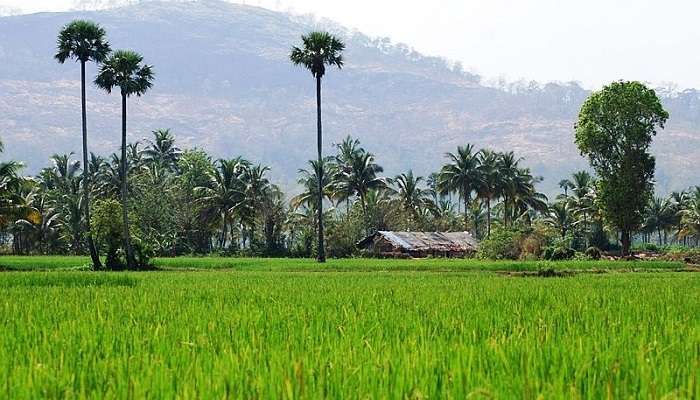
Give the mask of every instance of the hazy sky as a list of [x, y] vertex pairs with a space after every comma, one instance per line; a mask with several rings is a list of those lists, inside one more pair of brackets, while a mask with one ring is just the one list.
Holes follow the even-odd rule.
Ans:
[[[446, 0], [420, 1], [393, 0], [249, 0], [236, 2], [301, 13], [310, 13], [329, 18], [373, 36], [387, 36], [396, 41], [407, 43], [423, 53], [443, 56], [462, 63], [466, 69], [474, 71], [489, 79], [503, 77], [509, 80], [567, 81], [576, 80], [591, 88], [616, 79], [634, 79], [659, 84], [677, 83], [681, 88], [692, 87], [700, 88], [700, 34], [697, 21], [700, 10], [700, 2], [691, 0]], [[19, 9], [25, 12], [68, 9], [74, 6], [75, 0], [0, 0], [0, 6]], [[106, 0], [90, 0], [99, 3]]]

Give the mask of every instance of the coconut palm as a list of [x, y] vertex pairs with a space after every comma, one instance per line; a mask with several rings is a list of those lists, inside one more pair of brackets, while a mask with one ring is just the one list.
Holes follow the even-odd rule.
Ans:
[[[297, 181], [303, 188], [303, 192], [292, 198], [290, 203], [293, 208], [298, 208], [303, 206], [314, 211], [318, 211], [319, 205], [319, 200], [325, 199], [330, 200], [334, 190], [332, 181], [328, 175], [323, 175], [321, 183], [319, 185], [319, 178], [321, 170], [327, 169], [323, 165], [319, 165], [318, 161], [314, 160], [309, 160], [310, 169], [301, 169], [298, 171], [300, 176]], [[324, 159], [320, 164], [327, 164], [332, 161], [329, 159]], [[319, 188], [322, 188], [321, 196], [319, 196]]]
[[121, 158], [122, 182], [121, 195], [123, 219], [123, 235], [124, 245], [127, 256], [127, 265], [130, 269], [135, 267], [135, 262], [129, 236], [128, 207], [127, 166], [127, 99], [133, 95], [140, 96], [144, 94], [152, 87], [154, 75], [152, 66], [143, 64], [143, 57], [138, 53], [127, 50], [118, 50], [105, 60], [95, 81], [97, 86], [109, 93], [117, 87], [120, 91], [122, 102], [122, 125]]
[[[290, 59], [293, 64], [305, 67], [310, 71], [316, 80], [317, 116], [317, 147], [319, 167], [323, 167], [322, 158], [322, 130], [321, 107], [321, 81], [326, 71], [326, 66], [337, 66], [340, 70], [343, 65], [343, 58], [342, 53], [345, 47], [343, 42], [329, 33], [323, 32], [311, 32], [310, 34], [302, 36], [303, 47], [293, 47], [290, 55]], [[322, 189], [320, 185], [317, 193], [319, 194], [318, 208], [318, 262], [325, 262], [322, 201]], [[318, 179], [318, 185], [322, 184], [323, 179]], [[324, 170], [320, 170], [320, 175], [322, 178]]]
[[573, 184], [569, 179], [561, 179], [558, 184], [560, 188], [564, 191], [563, 195], [565, 199], [566, 198], [568, 197], [568, 190], [572, 188]]
[[562, 240], [564, 240], [575, 222], [573, 215], [570, 209], [569, 203], [561, 201], [553, 204], [550, 207], [544, 222], [558, 231]]
[[160, 129], [152, 132], [154, 140], [148, 140], [148, 145], [142, 152], [145, 157], [147, 163], [154, 164], [171, 172], [175, 170], [178, 161], [182, 152], [175, 144], [175, 139], [169, 129]]
[[414, 176], [413, 171], [409, 170], [407, 173], [403, 173], [395, 177], [393, 181], [396, 187], [396, 193], [399, 201], [403, 209], [408, 212], [411, 218], [415, 218], [419, 213], [425, 202], [426, 191], [420, 187], [420, 182], [424, 180], [424, 178], [420, 176]]
[[[55, 57], [58, 62], [62, 64], [70, 58], [80, 63], [81, 69], [81, 93], [83, 165], [88, 165], [87, 117], [86, 108], [86, 63], [91, 62], [101, 63], [106, 59], [111, 50], [107, 40], [105, 30], [98, 25], [90, 21], [76, 20], [63, 27], [58, 36], [57, 51]], [[83, 172], [83, 206], [84, 210], [86, 235], [93, 268], [101, 268], [101, 263], [91, 234], [89, 201], [90, 185], [89, 172], [86, 168]]]
[[486, 237], [490, 237], [492, 220], [491, 209], [492, 202], [502, 194], [504, 182], [499, 169], [500, 154], [488, 149], [482, 149], [478, 154], [479, 163], [478, 168], [478, 179], [477, 196], [486, 204]]
[[209, 172], [209, 181], [206, 186], [198, 187], [194, 190], [200, 195], [199, 201], [205, 208], [205, 219], [212, 220], [220, 219], [221, 224], [221, 234], [219, 238], [219, 247], [223, 249], [226, 245], [229, 228], [229, 224], [232, 223], [233, 215], [245, 202], [245, 184], [241, 178], [244, 169], [248, 165], [247, 161], [239, 157], [229, 160], [219, 160], [215, 169]]
[[351, 174], [353, 159], [366, 152], [360, 145], [360, 140], [348, 136], [340, 143], [334, 145], [338, 149], [333, 163], [335, 168], [335, 175], [333, 179], [335, 183], [334, 200], [338, 203], [345, 200], [346, 206], [346, 213], [349, 218], [350, 215], [350, 202], [351, 198], [354, 194], [346, 183], [345, 178]]
[[465, 229], [469, 224], [469, 210], [473, 193], [479, 185], [479, 159], [478, 155], [471, 144], [457, 147], [457, 153], [447, 153], [446, 155], [450, 161], [447, 165], [443, 166], [440, 172], [436, 190], [440, 193], [457, 193], [463, 202], [464, 206], [464, 221]]
[[368, 192], [373, 189], [379, 189], [387, 187], [387, 179], [378, 175], [383, 172], [383, 168], [375, 162], [374, 154], [366, 152], [362, 152], [351, 159], [350, 168], [344, 171], [338, 185], [345, 192], [351, 193], [359, 198], [363, 213], [366, 218], [367, 214], [367, 201], [366, 197]]

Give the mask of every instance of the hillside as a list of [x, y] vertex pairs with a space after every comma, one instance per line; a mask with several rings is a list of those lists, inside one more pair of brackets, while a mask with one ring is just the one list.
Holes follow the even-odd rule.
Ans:
[[[314, 83], [309, 73], [288, 64], [288, 51], [301, 34], [315, 27], [316, 21], [258, 8], [212, 1], [170, 3], [151, 2], [107, 11], [38, 14], [0, 18], [0, 135], [7, 146], [6, 156], [27, 161], [31, 173], [46, 165], [50, 154], [80, 150], [79, 67], [72, 64], [60, 65], [53, 60], [56, 34], [62, 25], [75, 18], [88, 18], [105, 25], [114, 48], [132, 48], [144, 54], [148, 63], [156, 65], [157, 83], [150, 94], [130, 102], [130, 140], [139, 140], [158, 128], [172, 128], [182, 146], [200, 146], [218, 158], [239, 155], [273, 166], [273, 179], [288, 187], [294, 184], [297, 169], [315, 155]], [[541, 189], [551, 194], [562, 177], [586, 165], [573, 145], [573, 126], [579, 107], [589, 93], [575, 84], [534, 85], [507, 91], [482, 85], [478, 77], [450, 67], [440, 59], [422, 56], [406, 48], [333, 25], [329, 28], [345, 37], [348, 45], [346, 69], [330, 72], [324, 83], [326, 149], [348, 134], [359, 137], [391, 175], [410, 168], [424, 175], [440, 167], [445, 152], [465, 143], [516, 151], [536, 173], [546, 177]], [[660, 191], [676, 190], [700, 182], [700, 171], [692, 167], [700, 141], [700, 92], [663, 93], [671, 120], [654, 145], [659, 167], [657, 175]], [[119, 99], [91, 88], [88, 93], [91, 149], [107, 155], [117, 149], [119, 137]]]

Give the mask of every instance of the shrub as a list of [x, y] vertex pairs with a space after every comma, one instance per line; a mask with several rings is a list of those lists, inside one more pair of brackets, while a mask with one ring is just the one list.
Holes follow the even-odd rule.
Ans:
[[138, 267], [146, 267], [150, 265], [150, 261], [154, 254], [153, 248], [145, 241], [137, 237], [133, 239], [131, 244], [134, 254], [135, 261]]
[[593, 260], [600, 260], [602, 256], [602, 253], [600, 249], [594, 246], [593, 246], [586, 248], [585, 255], [588, 257]]
[[480, 245], [477, 255], [478, 258], [483, 259], [501, 260], [506, 259], [515, 260], [520, 257], [520, 241], [522, 237], [521, 233], [517, 231], [499, 229], [491, 232], [490, 237], [483, 240]]
[[547, 247], [543, 253], [543, 259], [552, 261], [569, 260], [576, 256], [576, 252], [573, 248], [559, 245], [561, 246], [551, 246]]
[[97, 201], [94, 206], [91, 220], [93, 232], [98, 246], [106, 251], [106, 259], [105, 264], [108, 269], [122, 269], [124, 266], [123, 258], [119, 253], [122, 243], [122, 226], [121, 205], [117, 200], [110, 199]]
[[571, 248], [567, 247], [556, 247], [552, 253], [551, 259], [552, 261], [567, 260], [572, 259], [576, 254], [575, 250]]

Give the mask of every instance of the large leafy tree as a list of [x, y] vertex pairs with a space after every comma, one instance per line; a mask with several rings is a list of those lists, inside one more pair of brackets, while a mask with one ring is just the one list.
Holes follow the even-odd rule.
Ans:
[[[343, 58], [342, 53], [345, 47], [344, 43], [340, 40], [327, 32], [312, 32], [307, 35], [302, 36], [303, 45], [300, 47], [293, 47], [290, 55], [290, 59], [293, 64], [302, 66], [308, 69], [312, 74], [316, 80], [317, 116], [317, 139], [318, 165], [323, 167], [322, 156], [322, 130], [321, 107], [321, 81], [326, 72], [326, 66], [336, 66], [341, 69], [343, 65]], [[318, 258], [319, 262], [325, 262], [324, 238], [323, 233], [322, 189], [319, 185], [318, 193], [319, 197], [318, 206]], [[317, 179], [320, 186], [323, 180], [323, 170], [319, 170], [321, 179]]]
[[152, 87], [154, 74], [152, 66], [143, 64], [143, 57], [138, 53], [127, 50], [118, 50], [105, 60], [95, 81], [97, 86], [110, 94], [115, 87], [120, 90], [122, 101], [122, 129], [121, 152], [121, 163], [122, 179], [121, 194], [123, 221], [123, 235], [124, 245], [127, 256], [127, 266], [131, 269], [135, 267], [135, 261], [132, 247], [130, 243], [128, 213], [127, 157], [127, 99], [133, 95], [140, 96], [144, 94]]
[[602, 214], [607, 221], [621, 232], [622, 254], [627, 256], [630, 251], [632, 232], [639, 228], [643, 221], [645, 209], [653, 192], [653, 182], [655, 167], [655, 159], [649, 152], [650, 145], [659, 128], [663, 128], [668, 116], [655, 92], [639, 82], [620, 81], [615, 82], [592, 94], [582, 106], [576, 126], [576, 143], [583, 156], [587, 156], [598, 177], [598, 198]]
[[[81, 69], [81, 96], [83, 165], [88, 165], [88, 153], [86, 99], [86, 63], [91, 62], [101, 63], [106, 59], [111, 50], [104, 29], [91, 21], [76, 20], [63, 27], [58, 36], [57, 45], [56, 60], [62, 64], [67, 60], [72, 59], [80, 63]], [[91, 234], [90, 223], [89, 198], [90, 188], [89, 172], [86, 167], [83, 172], [83, 206], [85, 217], [86, 236], [91, 257], [94, 268], [101, 268], [101, 263]]]

